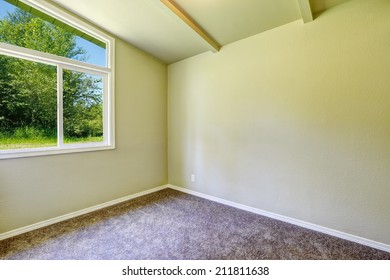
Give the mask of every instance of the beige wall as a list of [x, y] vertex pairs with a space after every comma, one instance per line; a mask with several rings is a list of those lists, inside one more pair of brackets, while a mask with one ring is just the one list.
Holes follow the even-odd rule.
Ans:
[[116, 150], [62, 155], [0, 160], [0, 234], [5, 232], [72, 212], [159, 186], [167, 184], [167, 99], [166, 95], [167, 69], [165, 64], [117, 39], [116, 44]]
[[[229, 45], [216, 54], [208, 53], [170, 65], [168, 69], [169, 183], [179, 186], [355, 235], [390, 244], [390, 36], [390, 2], [386, 0], [357, 0], [348, 2], [320, 14], [313, 23], [305, 24], [298, 21]], [[190, 181], [191, 173], [196, 175], [196, 183]]]

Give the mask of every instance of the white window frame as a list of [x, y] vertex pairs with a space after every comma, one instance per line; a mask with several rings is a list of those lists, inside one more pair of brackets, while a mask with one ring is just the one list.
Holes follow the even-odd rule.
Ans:
[[[58, 124], [57, 133], [58, 146], [37, 148], [6, 150], [0, 150], [0, 159], [15, 158], [81, 152], [86, 152], [113, 149], [115, 148], [115, 135], [114, 86], [115, 82], [114, 78], [115, 44], [115, 39], [64, 11], [42, 0], [19, 0], [34, 8], [43, 12], [89, 35], [98, 39], [106, 44], [106, 67], [99, 66], [51, 54], [2, 43], [0, 41], [0, 54], [36, 62], [52, 65], [57, 67], [57, 122]], [[86, 74], [102, 76], [103, 80], [103, 141], [95, 143], [87, 143], [63, 144], [62, 90], [63, 70], [68, 70], [81, 72]]]

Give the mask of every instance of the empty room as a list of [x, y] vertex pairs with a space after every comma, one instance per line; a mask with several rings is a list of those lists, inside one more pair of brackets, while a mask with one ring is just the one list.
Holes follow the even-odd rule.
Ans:
[[0, 0], [0, 260], [390, 260], [390, 0], [372, 0], [102, 0]]

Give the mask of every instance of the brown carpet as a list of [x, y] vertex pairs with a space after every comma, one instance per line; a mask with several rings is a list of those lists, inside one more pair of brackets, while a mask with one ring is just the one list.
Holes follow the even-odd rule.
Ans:
[[179, 260], [192, 259], [357, 259], [383, 259], [390, 260], [390, 253], [388, 253], [282, 222], [169, 189], [161, 191], [108, 208], [15, 237], [0, 242], [0, 259], [82, 259], [125, 260], [146, 259]]

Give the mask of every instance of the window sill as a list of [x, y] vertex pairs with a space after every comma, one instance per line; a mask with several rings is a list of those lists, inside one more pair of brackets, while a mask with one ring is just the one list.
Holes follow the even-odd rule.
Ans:
[[8, 150], [0, 151], [0, 160], [3, 159], [21, 158], [39, 156], [57, 155], [64, 154], [73, 153], [88, 152], [110, 150], [115, 149], [115, 145], [110, 145], [98, 143], [94, 144], [89, 143], [85, 145], [67, 145], [60, 148], [59, 147], [37, 148], [26, 149], [16, 150]]

